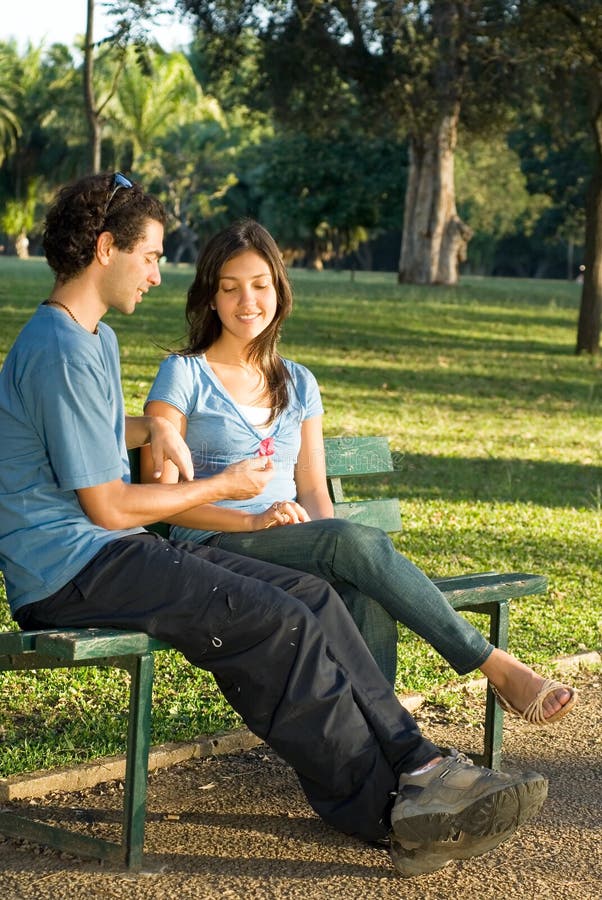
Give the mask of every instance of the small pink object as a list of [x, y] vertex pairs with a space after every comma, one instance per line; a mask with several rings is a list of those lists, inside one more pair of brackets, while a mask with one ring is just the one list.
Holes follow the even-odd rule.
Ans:
[[259, 449], [259, 456], [270, 456], [274, 454], [275, 450], [274, 441], [274, 437], [267, 437], [260, 442]]

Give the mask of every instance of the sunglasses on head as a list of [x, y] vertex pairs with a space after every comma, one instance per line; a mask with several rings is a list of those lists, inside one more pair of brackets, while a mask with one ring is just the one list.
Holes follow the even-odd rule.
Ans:
[[128, 189], [133, 187], [133, 183], [125, 176], [119, 172], [114, 173], [110, 193], [105, 208], [105, 218], [107, 214], [111, 203], [116, 193], [123, 188]]

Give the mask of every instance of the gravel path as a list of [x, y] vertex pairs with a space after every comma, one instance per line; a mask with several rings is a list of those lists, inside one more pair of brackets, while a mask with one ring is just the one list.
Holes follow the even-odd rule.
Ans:
[[[513, 839], [480, 859], [455, 863], [434, 874], [404, 881], [397, 877], [386, 853], [328, 829], [309, 809], [290, 769], [262, 746], [244, 753], [184, 762], [150, 776], [144, 870], [135, 875], [96, 862], [84, 861], [0, 836], [0, 896], [6, 900], [101, 900], [160, 900], [164, 898], [211, 900], [383, 900], [402, 897], [406, 900], [511, 900], [518, 897], [527, 900], [600, 900], [602, 896], [602, 706], [599, 674], [585, 673], [570, 679], [581, 688], [581, 702], [563, 723], [541, 730], [507, 717], [504, 767], [534, 768], [550, 777], [549, 799], [537, 819], [522, 828]], [[120, 785], [113, 783], [75, 794], [55, 794], [40, 801], [25, 801], [26, 805], [41, 806], [41, 816], [58, 806], [61, 820], [81, 828], [116, 837], [119, 832], [121, 800]], [[478, 745], [479, 733], [459, 711], [453, 723], [444, 722], [436, 709], [427, 707], [416, 715], [426, 735], [443, 744], [469, 749]]]

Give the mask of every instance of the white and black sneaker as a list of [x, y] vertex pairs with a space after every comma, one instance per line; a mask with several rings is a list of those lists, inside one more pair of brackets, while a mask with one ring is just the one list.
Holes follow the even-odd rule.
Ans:
[[420, 774], [401, 775], [396, 799], [391, 814], [391, 859], [401, 875], [410, 877], [435, 871], [453, 860], [473, 857], [493, 849], [512, 835], [519, 825], [536, 815], [546, 799], [548, 785], [546, 777], [531, 771], [514, 775], [476, 766], [464, 755], [452, 750], [450, 755]]

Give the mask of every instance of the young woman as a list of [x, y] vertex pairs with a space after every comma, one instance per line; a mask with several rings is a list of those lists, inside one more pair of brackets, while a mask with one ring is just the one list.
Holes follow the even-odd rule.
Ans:
[[[231, 501], [196, 507], [170, 519], [173, 537], [218, 546], [229, 551], [313, 573], [336, 585], [387, 678], [395, 680], [395, 641], [382, 622], [402, 623], [430, 643], [461, 675], [478, 668], [487, 676], [504, 708], [538, 725], [560, 720], [575, 704], [577, 697], [573, 688], [545, 679], [506, 652], [492, 647], [470, 623], [455, 611], [429, 579], [396, 549], [383, 531], [334, 518], [326, 482], [322, 427], [322, 405], [316, 380], [307, 368], [278, 356], [276, 346], [282, 324], [292, 309], [292, 291], [277, 245], [267, 231], [253, 220], [242, 220], [215, 235], [199, 258], [196, 276], [188, 292], [186, 315], [189, 326], [187, 347], [163, 361], [148, 397], [145, 413], [169, 419], [184, 436], [192, 452], [196, 478], [208, 477], [236, 460], [270, 454], [276, 471], [264, 492], [248, 501]], [[150, 457], [142, 454], [143, 479], [155, 481]], [[178, 470], [166, 462], [160, 481], [178, 481]]]

